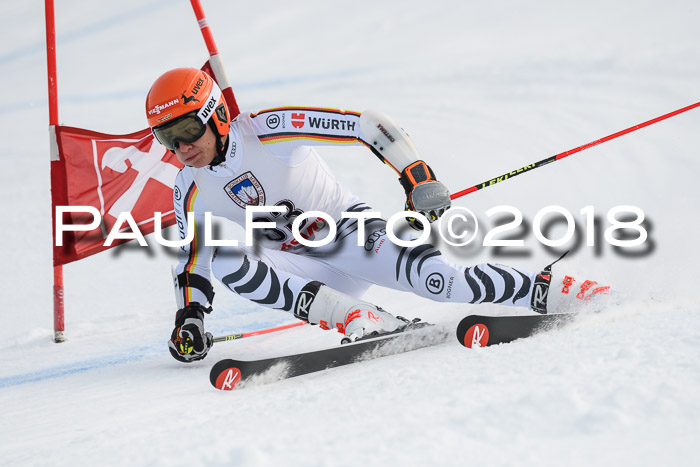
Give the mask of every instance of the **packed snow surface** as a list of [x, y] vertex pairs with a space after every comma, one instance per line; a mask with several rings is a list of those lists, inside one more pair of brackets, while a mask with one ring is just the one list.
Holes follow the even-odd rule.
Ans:
[[[221, 358], [257, 358], [337, 345], [340, 335], [308, 326], [216, 345], [205, 360], [187, 366], [174, 361], [166, 349], [175, 310], [170, 274], [173, 255], [151, 240], [149, 248], [129, 245], [65, 266], [66, 343], [53, 344], [48, 118], [43, 2], [6, 2], [0, 54], [2, 147], [0, 185], [5, 206], [0, 237], [3, 246], [0, 379], [0, 465], [453, 465], [700, 466], [697, 444], [700, 433], [700, 294], [697, 287], [700, 111], [695, 109], [454, 201], [476, 213], [483, 225], [475, 247], [441, 247], [450, 260], [465, 264], [493, 261], [535, 271], [557, 258], [556, 252], [543, 248], [531, 231], [535, 215], [550, 204], [564, 207], [575, 217], [580, 241], [557, 249], [573, 251], [556, 269], [613, 286], [617, 294], [602, 313], [584, 315], [570, 326], [505, 345], [468, 351], [454, 339], [442, 345], [288, 380], [256, 384], [231, 392], [216, 391], [208, 382], [209, 367]], [[696, 1], [473, 1], [239, 2], [204, 0], [203, 5], [241, 108], [250, 111], [289, 105], [381, 110], [403, 125], [438, 176], [452, 193], [693, 103], [700, 99], [700, 7]], [[165, 69], [203, 64], [208, 55], [188, 1], [167, 0], [56, 3], [60, 123], [122, 135], [145, 127], [144, 98], [151, 84]], [[403, 192], [393, 172], [362, 147], [318, 150], [341, 180], [378, 211], [391, 214], [403, 208]], [[519, 311], [493, 305], [438, 304], [397, 292], [372, 287], [366, 298], [402, 315], [454, 326], [466, 314], [507, 314]], [[216, 335], [251, 331], [295, 321], [290, 315], [254, 306], [217, 286], [215, 309], [205, 326]], [[640, 248], [616, 250], [603, 237], [608, 211], [617, 206], [636, 206], [644, 212], [648, 239]], [[480, 247], [485, 232], [496, 224], [485, 212], [502, 204], [523, 212], [523, 227], [508, 233], [526, 241], [522, 248]], [[595, 246], [588, 246], [584, 210], [589, 205], [599, 219]]]

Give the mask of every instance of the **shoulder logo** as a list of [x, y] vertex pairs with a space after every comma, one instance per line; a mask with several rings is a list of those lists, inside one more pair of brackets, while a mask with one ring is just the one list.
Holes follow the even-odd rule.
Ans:
[[230, 198], [240, 207], [245, 209], [248, 206], [260, 206], [265, 205], [265, 193], [263, 187], [254, 175], [249, 171], [231, 181], [223, 187]]
[[280, 122], [280, 117], [276, 114], [273, 113], [266, 118], [266, 125], [271, 129], [275, 129], [279, 126]]
[[299, 129], [303, 128], [305, 123], [305, 114], [303, 113], [292, 113], [291, 116], [291, 122], [293, 127]]

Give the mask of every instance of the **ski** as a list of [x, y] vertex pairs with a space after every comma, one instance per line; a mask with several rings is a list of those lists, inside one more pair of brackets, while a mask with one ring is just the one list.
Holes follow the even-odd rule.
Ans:
[[469, 348], [490, 346], [510, 342], [517, 339], [528, 337], [538, 332], [556, 328], [572, 321], [575, 313], [530, 315], [518, 316], [488, 316], [470, 315], [461, 320], [457, 328], [457, 338], [462, 345]]
[[272, 380], [286, 379], [349, 364], [410, 351], [438, 344], [448, 340], [451, 332], [437, 326], [426, 326], [415, 329], [361, 340], [351, 343], [316, 351], [257, 360], [246, 360], [224, 359], [214, 364], [210, 372], [210, 383], [218, 389], [230, 390], [254, 377], [269, 374]]

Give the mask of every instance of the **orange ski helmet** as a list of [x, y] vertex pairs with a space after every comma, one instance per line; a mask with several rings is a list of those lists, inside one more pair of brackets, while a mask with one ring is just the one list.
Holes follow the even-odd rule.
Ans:
[[177, 68], [163, 74], [153, 84], [146, 98], [146, 110], [148, 122], [157, 140], [169, 149], [174, 150], [179, 141], [193, 142], [205, 133], [207, 121], [218, 136], [223, 136], [229, 134], [230, 122], [228, 108], [221, 90], [211, 76], [202, 70], [191, 68]]

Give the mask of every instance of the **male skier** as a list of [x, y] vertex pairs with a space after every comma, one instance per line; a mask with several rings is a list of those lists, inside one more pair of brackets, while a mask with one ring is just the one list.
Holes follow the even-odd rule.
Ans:
[[[354, 341], [363, 336], [386, 333], [412, 324], [360, 299], [372, 284], [410, 292], [436, 301], [468, 303], [497, 303], [543, 312], [560, 311], [571, 302], [582, 301], [609, 290], [589, 280], [577, 285], [568, 275], [550, 290], [551, 268], [539, 273], [524, 272], [504, 265], [487, 264], [465, 267], [447, 262], [431, 244], [403, 248], [386, 239], [386, 221], [362, 215], [373, 210], [338, 182], [312, 146], [329, 145], [365, 145], [382, 161], [396, 170], [406, 194], [406, 209], [435, 222], [450, 206], [449, 191], [435, 176], [405, 132], [388, 117], [375, 111], [355, 112], [321, 108], [276, 108], [252, 114], [243, 113], [231, 122], [224, 97], [214, 80], [204, 71], [182, 67], [165, 73], [154, 82], [145, 102], [148, 121], [156, 139], [186, 166], [178, 173], [174, 189], [174, 206], [181, 239], [187, 238], [191, 227], [194, 238], [180, 250], [176, 285], [178, 309], [168, 349], [178, 361], [189, 362], [204, 358], [212, 345], [212, 335], [204, 330], [203, 315], [212, 311], [213, 292], [211, 274], [232, 291], [260, 305], [293, 313], [296, 317], [326, 329], [336, 329]], [[253, 246], [223, 247], [213, 248], [204, 244], [201, 229], [209, 212], [245, 226], [247, 206], [275, 207], [275, 212], [257, 213], [250, 221], [276, 223], [263, 230]], [[307, 247], [291, 234], [294, 219], [312, 210], [328, 214], [337, 223], [331, 224], [321, 217], [310, 216], [299, 226], [299, 233], [304, 240], [324, 239], [331, 233], [332, 241], [321, 247]], [[408, 219], [419, 229], [419, 219]]]

